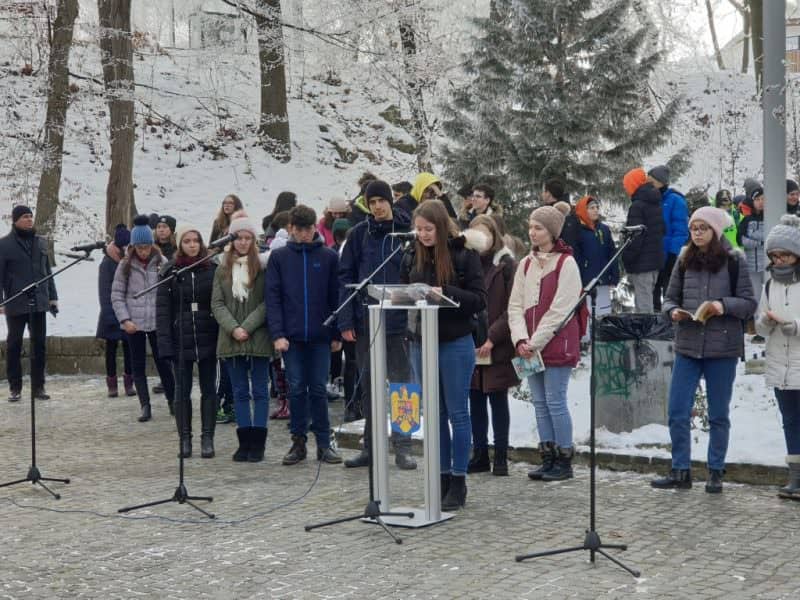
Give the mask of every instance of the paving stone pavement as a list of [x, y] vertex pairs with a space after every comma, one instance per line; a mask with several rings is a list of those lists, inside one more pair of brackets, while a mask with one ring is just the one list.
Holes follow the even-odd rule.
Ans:
[[[707, 495], [700, 485], [689, 491], [666, 492], [649, 489], [648, 476], [603, 471], [598, 474], [598, 531], [606, 543], [629, 543], [629, 551], [612, 553], [643, 573], [638, 580], [600, 556], [592, 566], [587, 551], [517, 563], [515, 554], [581, 544], [588, 521], [588, 469], [578, 469], [575, 480], [552, 484], [533, 483], [526, 478], [527, 465], [513, 464], [510, 477], [470, 476], [467, 508], [447, 523], [424, 529], [395, 529], [404, 542], [396, 546], [380, 528], [357, 521], [305, 533], [303, 525], [362, 512], [367, 498], [367, 472], [309, 461], [290, 468], [279, 463], [290, 444], [285, 422], [272, 422], [265, 463], [234, 464], [235, 425], [218, 425], [216, 459], [199, 459], [199, 436], [195, 437], [195, 457], [186, 460], [186, 482], [190, 494], [215, 496], [209, 507], [218, 520], [208, 522], [188, 506], [171, 503], [122, 517], [115, 512], [125, 505], [171, 497], [177, 482], [177, 439], [162, 396], [154, 397], [154, 421], [139, 425], [136, 398], [106, 399], [100, 378], [53, 377], [47, 386], [54, 399], [37, 404], [38, 461], [44, 476], [72, 478], [70, 485], [53, 484], [63, 497], [53, 501], [44, 491], [28, 484], [0, 489], [0, 598], [253, 598], [298, 599], [629, 598], [799, 598], [796, 549], [800, 534], [800, 503], [781, 502], [772, 487], [728, 485], [721, 496]], [[30, 461], [28, 402], [14, 404], [0, 401], [0, 482], [24, 477]], [[399, 472], [391, 466], [392, 489], [398, 503], [415, 505], [422, 502], [422, 472]]]

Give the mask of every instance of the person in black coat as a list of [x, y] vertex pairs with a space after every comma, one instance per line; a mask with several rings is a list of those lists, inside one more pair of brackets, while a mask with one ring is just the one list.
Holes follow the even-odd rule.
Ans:
[[104, 255], [99, 268], [98, 287], [98, 295], [100, 310], [96, 334], [96, 338], [105, 340], [105, 357], [106, 379], [108, 390], [108, 397], [118, 397], [117, 358], [117, 350], [121, 344], [123, 352], [124, 370], [123, 382], [126, 396], [132, 396], [136, 395], [133, 378], [130, 348], [114, 312], [111, 297], [112, 286], [117, 267], [125, 254], [125, 250], [130, 241], [130, 232], [124, 224], [118, 224], [115, 229], [113, 243], [108, 244], [104, 250]]
[[[444, 204], [437, 200], [426, 200], [415, 209], [412, 217], [417, 236], [413, 249], [404, 256], [400, 272], [400, 283], [424, 283], [434, 288], [435, 292], [450, 298], [459, 304], [458, 308], [442, 308], [438, 321], [440, 400], [440, 466], [442, 477], [442, 489], [447, 491], [441, 504], [443, 510], [457, 510], [464, 506], [466, 495], [466, 478], [471, 442], [471, 426], [468, 404], [470, 383], [475, 363], [475, 349], [472, 333], [474, 316], [487, 307], [487, 297], [479, 253], [468, 246], [467, 239], [457, 229]], [[419, 355], [419, 342], [415, 342], [416, 350]]]
[[[1, 309], [5, 314], [7, 326], [7, 374], [10, 390], [9, 401], [14, 402], [20, 400], [22, 387], [21, 351], [24, 328], [28, 326], [30, 337], [34, 339], [31, 381], [34, 397], [41, 400], [50, 398], [45, 391], [46, 331], [45, 313], [49, 310], [54, 316], [58, 311], [58, 300], [54, 278], [36, 288], [32, 322], [29, 322], [29, 308], [27, 295], [22, 295]], [[12, 231], [0, 240], [0, 282], [2, 289], [0, 300], [5, 301], [27, 286], [51, 273], [46, 240], [35, 235], [33, 212], [27, 206], [17, 205], [12, 210]]]
[[560, 179], [554, 178], [545, 182], [542, 194], [542, 205], [551, 206], [560, 210], [564, 214], [565, 219], [560, 238], [562, 240], [573, 249], [576, 247], [580, 233], [580, 223], [570, 202], [570, 197], [566, 190], [563, 182]]
[[647, 175], [642, 167], [630, 171], [623, 177], [623, 185], [632, 202], [627, 215], [626, 226], [644, 225], [647, 229], [633, 238], [632, 242], [622, 254], [623, 265], [634, 288], [635, 310], [639, 313], [652, 313], [654, 309], [653, 300], [653, 292], [659, 273], [665, 262], [664, 236], [666, 231], [663, 214], [661, 193], [651, 183], [647, 182]]
[[[191, 395], [193, 367], [197, 363], [201, 395], [201, 456], [208, 459], [214, 456], [214, 438], [217, 404], [215, 385], [216, 373], [216, 350], [218, 327], [211, 310], [211, 300], [215, 267], [213, 262], [207, 261], [183, 274], [182, 281], [174, 280], [158, 289], [156, 315], [159, 353], [163, 358], [169, 358], [176, 363], [176, 378], [180, 377], [180, 395], [177, 399], [175, 407], [177, 425], [181, 441], [181, 454], [185, 457], [191, 457], [192, 418]], [[198, 230], [189, 226], [180, 226], [176, 234], [177, 251], [174, 259], [166, 264], [162, 272], [162, 277], [169, 276], [173, 271], [196, 263], [206, 256], [208, 251]], [[181, 349], [183, 353], [183, 365], [177, 364]]]
[[162, 255], [168, 259], [172, 259], [176, 250], [175, 233], [177, 223], [174, 217], [167, 215], [159, 215], [154, 232], [155, 243], [161, 251]]

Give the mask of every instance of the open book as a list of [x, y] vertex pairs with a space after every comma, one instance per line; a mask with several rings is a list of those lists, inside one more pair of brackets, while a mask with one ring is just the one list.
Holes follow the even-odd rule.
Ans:
[[541, 354], [538, 350], [533, 357], [527, 359], [517, 356], [512, 359], [512, 364], [519, 378], [523, 380], [534, 374], [543, 372], [545, 368]]
[[675, 312], [685, 315], [690, 319], [704, 324], [707, 320], [716, 315], [712, 301], [705, 301], [698, 307], [694, 313], [692, 313], [682, 308], [675, 309]]

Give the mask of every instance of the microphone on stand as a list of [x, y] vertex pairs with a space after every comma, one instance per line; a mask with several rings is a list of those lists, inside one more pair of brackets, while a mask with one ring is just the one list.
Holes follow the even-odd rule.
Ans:
[[208, 246], [209, 249], [223, 247], [232, 241], [238, 238], [238, 233], [232, 233], [211, 242]]
[[387, 234], [387, 237], [392, 237], [397, 238], [401, 240], [407, 241], [411, 241], [416, 240], [417, 236], [416, 231], [411, 231], [407, 232], [394, 232]]
[[633, 235], [633, 236], [641, 234], [647, 231], [647, 227], [644, 225], [637, 225], [633, 226], [625, 226], [621, 228], [622, 235]]
[[99, 241], [91, 243], [75, 246], [70, 249], [73, 252], [90, 252], [97, 249], [102, 249], [106, 247], [107, 243], [104, 241]]

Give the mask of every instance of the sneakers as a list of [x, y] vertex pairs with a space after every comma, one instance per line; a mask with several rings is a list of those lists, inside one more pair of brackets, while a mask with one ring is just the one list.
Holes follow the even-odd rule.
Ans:
[[18, 402], [21, 398], [21, 391], [15, 390], [11, 390], [9, 394], [8, 402]]
[[235, 422], [235, 417], [233, 409], [227, 411], [224, 407], [220, 407], [216, 414], [215, 418], [217, 424], [226, 424]]
[[287, 466], [296, 464], [303, 460], [305, 460], [307, 456], [306, 440], [305, 436], [293, 435], [292, 438], [293, 443], [288, 453], [283, 457], [282, 464]]
[[324, 462], [328, 464], [338, 464], [342, 463], [342, 458], [333, 448], [329, 447], [327, 448], [317, 448], [317, 460]]
[[658, 489], [690, 489], [692, 486], [692, 482], [690, 469], [672, 469], [666, 477], [655, 479], [650, 482], [651, 487]]

